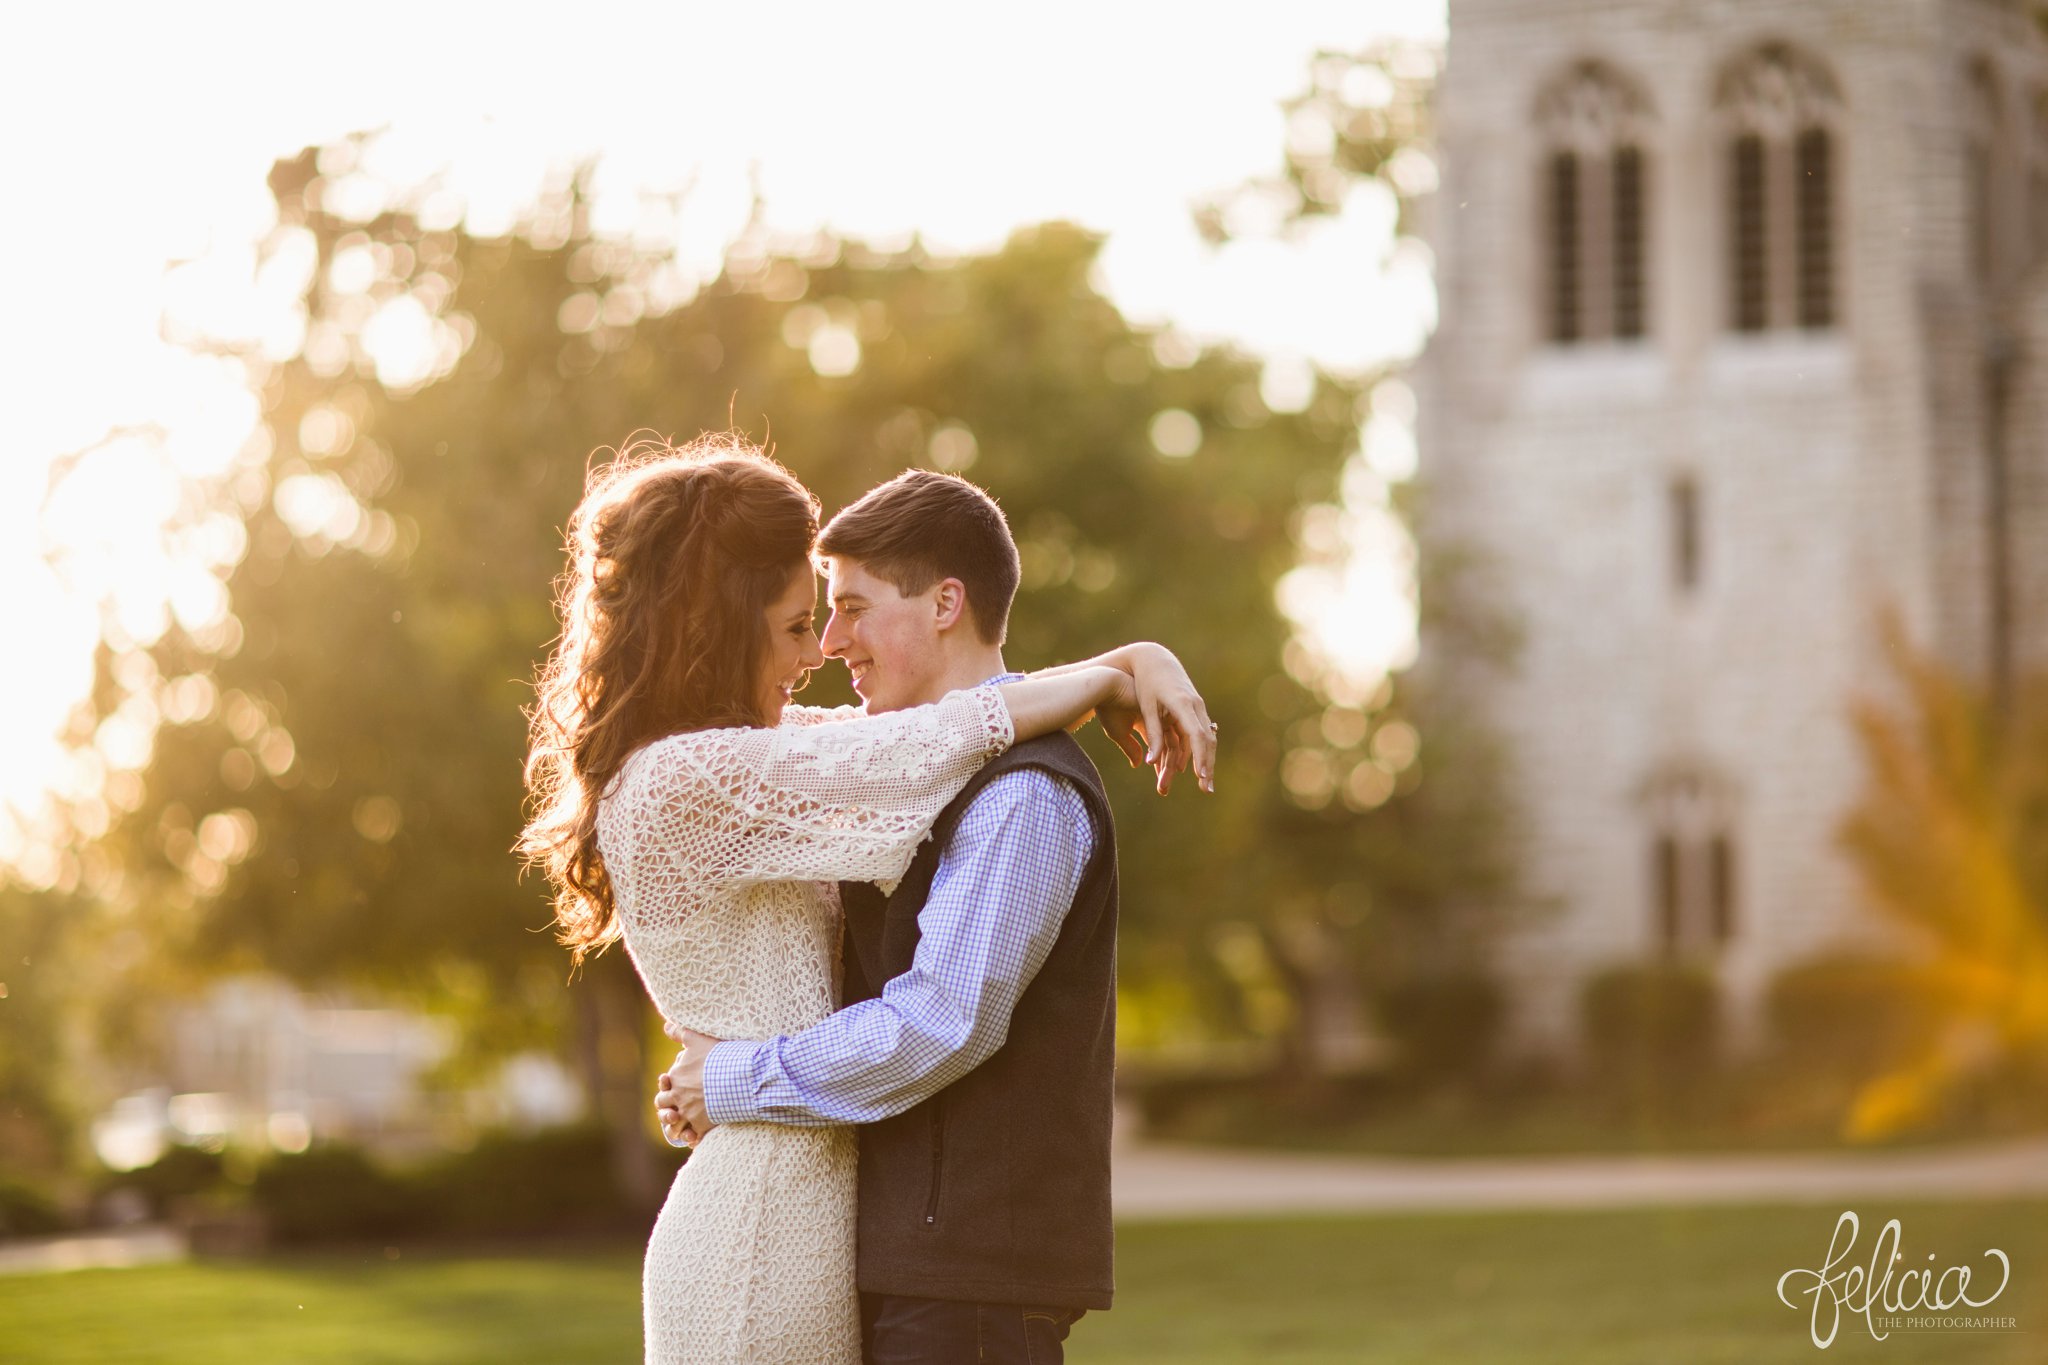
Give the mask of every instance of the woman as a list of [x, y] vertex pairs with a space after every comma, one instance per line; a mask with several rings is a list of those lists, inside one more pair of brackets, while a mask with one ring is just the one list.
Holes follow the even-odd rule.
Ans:
[[[891, 882], [902, 876], [934, 820], [981, 765], [1016, 741], [1064, 728], [1101, 708], [1129, 753], [1128, 720], [1155, 704], [1123, 669], [1102, 660], [954, 693], [934, 704], [874, 716], [793, 706], [791, 696], [823, 659], [813, 625], [816, 585], [808, 553], [818, 528], [818, 503], [788, 472], [736, 437], [708, 437], [681, 451], [633, 452], [599, 472], [569, 525], [570, 568], [561, 585], [562, 637], [541, 678], [527, 778], [537, 807], [521, 847], [554, 881], [561, 935], [578, 958], [620, 937], [656, 1004], [669, 1022], [726, 1039], [796, 1033], [835, 1008], [839, 879]], [[642, 1287], [648, 1361], [855, 1363], [860, 1356], [854, 1269], [855, 1138], [851, 1129], [733, 1124], [708, 1133], [676, 1180], [650, 1239]], [[1174, 727], [1149, 736], [1163, 781], [1194, 753], [1185, 735], [1208, 736], [1198, 697], [1182, 685], [1166, 700]]]

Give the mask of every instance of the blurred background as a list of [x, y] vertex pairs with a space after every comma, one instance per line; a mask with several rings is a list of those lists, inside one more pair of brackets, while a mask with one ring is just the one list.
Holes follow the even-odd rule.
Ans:
[[[17, 19], [0, 74], [17, 190], [0, 234], [15, 271], [0, 505], [10, 660], [0, 688], [0, 1272], [151, 1262], [150, 1268], [0, 1276], [0, 1331], [50, 1359], [626, 1359], [637, 1351], [637, 1248], [676, 1166], [647, 1104], [671, 1051], [621, 952], [574, 973], [514, 855], [530, 681], [554, 634], [549, 590], [586, 467], [633, 434], [738, 429], [772, 448], [833, 509], [908, 466], [960, 471], [999, 498], [1024, 554], [1008, 660], [1026, 669], [1153, 637], [1188, 662], [1227, 738], [1213, 799], [1111, 777], [1124, 871], [1119, 1010], [1120, 1308], [1076, 1329], [1076, 1360], [1755, 1360], [1812, 1348], [1770, 1284], [1819, 1256], [1851, 1197], [1917, 1199], [1907, 1248], [1960, 1263], [2000, 1244], [2031, 1304], [2048, 1298], [2048, 7], [2016, 0], [1309, 0], [1248, 10], [1051, 4], [999, 20], [935, 5], [767, 10], [141, 7]], [[1900, 1359], [2042, 1360], [2020, 1329], [1888, 1341]], [[184, 1327], [116, 1357], [97, 1308], [147, 1290]], [[852, 700], [832, 665], [801, 699]]]

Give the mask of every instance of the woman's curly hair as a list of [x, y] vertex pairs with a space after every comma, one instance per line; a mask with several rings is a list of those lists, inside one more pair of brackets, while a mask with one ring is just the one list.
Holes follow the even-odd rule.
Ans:
[[596, 837], [597, 805], [630, 754], [654, 738], [700, 728], [761, 725], [758, 676], [769, 645], [765, 614], [808, 560], [819, 526], [819, 502], [792, 474], [742, 435], [707, 434], [679, 448], [657, 438], [631, 441], [610, 461], [594, 468], [566, 531], [568, 566], [556, 584], [561, 633], [538, 678], [525, 771], [529, 818], [516, 847], [530, 865], [543, 869], [553, 889], [559, 936], [578, 961], [619, 937], [618, 916]]

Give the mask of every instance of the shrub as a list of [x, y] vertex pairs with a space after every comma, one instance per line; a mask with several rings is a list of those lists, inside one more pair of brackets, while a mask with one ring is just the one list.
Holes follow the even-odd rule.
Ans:
[[1897, 959], [1856, 952], [1838, 952], [1791, 964], [1773, 977], [1766, 991], [1765, 1014], [1773, 1046], [1793, 1068], [1862, 1078], [1904, 1061], [1915, 1045], [1935, 1034], [1939, 1009], [1914, 987], [1911, 966]]
[[524, 1134], [500, 1133], [485, 1137], [472, 1151], [443, 1158], [417, 1174], [424, 1202], [433, 1209], [434, 1231], [448, 1233], [525, 1233], [576, 1232], [645, 1225], [649, 1211], [633, 1207], [615, 1184], [608, 1135], [597, 1125], [577, 1125]]
[[1499, 1037], [1504, 1015], [1504, 996], [1495, 980], [1476, 972], [1424, 975], [1399, 982], [1386, 991], [1380, 1002], [1380, 1015], [1389, 1035], [1399, 1045], [1401, 1070], [1416, 1078], [1471, 1077], [1485, 1066]]
[[1718, 1063], [1720, 1022], [1718, 988], [1709, 970], [1688, 964], [1658, 962], [1615, 966], [1592, 975], [1584, 984], [1581, 1005], [1585, 1042], [1601, 1088], [1662, 1110], [1690, 1092]]
[[255, 1206], [266, 1216], [271, 1235], [281, 1243], [331, 1239], [383, 1239], [422, 1230], [430, 1214], [408, 1183], [384, 1171], [357, 1148], [325, 1143], [300, 1154], [278, 1156], [257, 1170], [252, 1193]]
[[406, 1171], [389, 1171], [356, 1148], [335, 1144], [317, 1146], [303, 1155], [276, 1157], [258, 1171], [252, 1193], [275, 1241], [367, 1240], [419, 1236], [536, 1235], [646, 1229], [653, 1210], [633, 1206], [614, 1182], [607, 1133], [593, 1124], [523, 1134], [499, 1133], [487, 1136], [471, 1151], [448, 1154]]
[[55, 1201], [39, 1189], [14, 1181], [0, 1179], [0, 1238], [41, 1236], [67, 1230], [69, 1222]]
[[168, 1215], [174, 1205], [217, 1188], [223, 1182], [223, 1159], [221, 1154], [187, 1146], [172, 1146], [151, 1165], [112, 1175], [103, 1182], [101, 1191], [130, 1190], [141, 1196], [151, 1217], [162, 1218]]

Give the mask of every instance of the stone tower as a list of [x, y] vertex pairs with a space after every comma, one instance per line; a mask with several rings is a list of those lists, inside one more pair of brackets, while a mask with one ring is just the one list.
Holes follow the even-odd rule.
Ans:
[[1424, 553], [1474, 558], [1472, 587], [1519, 621], [1524, 643], [1513, 665], [1489, 672], [1424, 648], [1423, 668], [1470, 693], [1509, 744], [1528, 886], [1548, 908], [1500, 946], [1518, 1037], [1547, 1052], [1572, 1052], [1581, 980], [1599, 967], [1668, 953], [1715, 966], [1738, 1050], [1757, 1038], [1759, 994], [1779, 967], [1836, 945], [1876, 945], [1891, 929], [1866, 908], [1834, 834], [1864, 777], [1846, 706], [1853, 694], [1889, 695], [1879, 611], [1893, 607], [1910, 636], [1980, 681], [2048, 663], [2048, 84], [2048, 6], [2011, 0], [1450, 0], [1449, 48], [1436, 103], [1443, 179], [1432, 212], [1441, 322], [1420, 367]]

